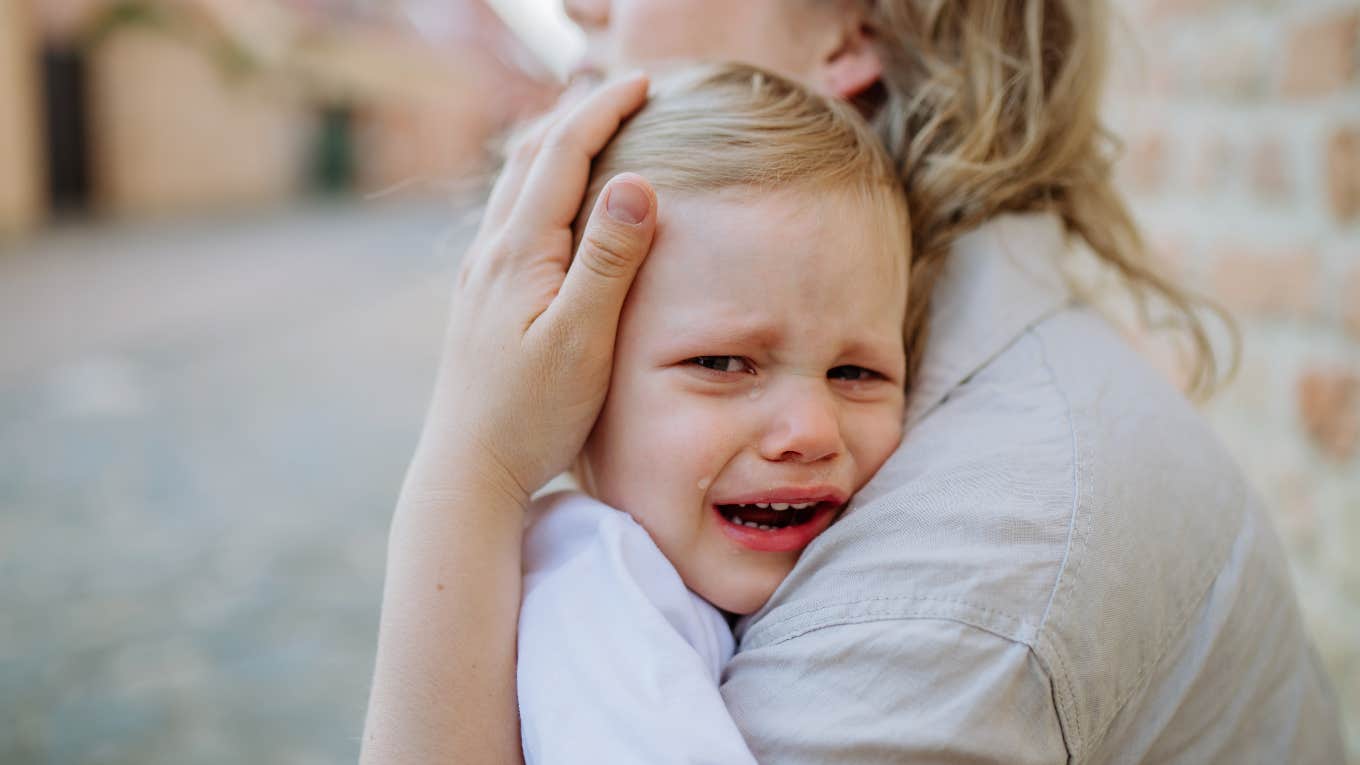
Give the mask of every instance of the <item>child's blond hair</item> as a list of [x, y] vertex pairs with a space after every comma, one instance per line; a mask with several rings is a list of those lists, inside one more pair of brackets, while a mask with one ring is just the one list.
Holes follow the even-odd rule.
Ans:
[[588, 189], [576, 228], [579, 237], [584, 221], [608, 179], [625, 170], [643, 175], [659, 192], [663, 208], [665, 192], [685, 194], [747, 189], [757, 193], [790, 189], [849, 192], [877, 209], [874, 218], [899, 254], [904, 273], [911, 257], [909, 219], [894, 164], [873, 132], [852, 106], [820, 95], [787, 78], [748, 65], [731, 63], [688, 67], [657, 77], [649, 102], [621, 126], [614, 138], [593, 162]]

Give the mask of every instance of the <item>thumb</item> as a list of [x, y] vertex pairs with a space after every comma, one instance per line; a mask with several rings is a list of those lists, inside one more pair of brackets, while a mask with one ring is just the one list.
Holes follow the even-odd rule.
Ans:
[[597, 200], [588, 220], [579, 247], [558, 294], [553, 301], [550, 312], [559, 313], [554, 319], [567, 322], [577, 331], [602, 332], [611, 337], [616, 329], [622, 305], [637, 273], [651, 246], [656, 226], [656, 196], [650, 184], [638, 174], [624, 173], [612, 178]]

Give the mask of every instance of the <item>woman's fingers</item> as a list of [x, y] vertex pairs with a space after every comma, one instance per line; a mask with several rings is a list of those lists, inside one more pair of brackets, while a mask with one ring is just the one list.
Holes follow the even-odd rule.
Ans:
[[657, 220], [656, 196], [649, 183], [639, 175], [624, 172], [610, 180], [597, 201], [586, 224], [580, 245], [559, 292], [540, 319], [553, 331], [570, 331], [582, 337], [598, 338], [605, 349], [612, 348], [623, 302], [642, 263], [651, 248]]
[[545, 134], [565, 112], [551, 111], [540, 116], [511, 139], [506, 160], [489, 196], [483, 219], [483, 228], [490, 230], [498, 229], [509, 215], [523, 186], [525, 178], [537, 154]]
[[588, 179], [591, 161], [616, 132], [621, 122], [644, 103], [648, 81], [644, 75], [637, 74], [604, 86], [590, 94], [545, 135], [507, 223], [507, 228], [512, 237], [534, 240], [539, 233], [569, 229], [579, 210]]
[[[505, 257], [507, 246], [527, 253], [535, 249], [528, 243], [543, 242], [545, 232], [543, 216], [529, 216], [528, 220], [509, 225], [507, 219], [519, 208], [523, 197], [534, 196], [533, 205], [541, 205], [546, 200], [557, 209], [570, 209], [570, 219], [556, 228], [567, 231], [583, 198], [591, 158], [609, 139], [624, 116], [637, 108], [646, 92], [645, 78], [635, 75], [593, 90], [593, 85], [583, 80], [573, 84], [563, 93], [554, 109], [536, 120], [512, 139], [506, 162], [489, 195], [476, 243], [465, 253], [459, 269], [458, 284], [466, 284], [473, 271], [485, 267], [486, 261]], [[596, 139], [584, 161], [576, 188], [550, 175], [529, 179], [546, 140], [565, 131], [578, 135], [581, 123], [591, 126], [588, 133]], [[564, 251], [558, 256], [564, 267], [570, 251]], [[575, 137], [560, 137], [553, 141], [575, 141]], [[606, 110], [597, 116], [598, 104], [602, 104]], [[562, 127], [570, 120], [577, 128]], [[621, 108], [629, 110], [620, 117], [617, 110]], [[637, 104], [626, 106], [630, 100], [638, 100]]]
[[564, 94], [555, 108], [541, 115], [526, 125], [511, 139], [506, 161], [489, 195], [476, 240], [483, 246], [475, 245], [465, 252], [460, 266], [458, 280], [460, 286], [466, 284], [474, 268], [487, 259], [495, 256], [485, 242], [502, 230], [523, 188], [525, 180], [546, 134], [569, 113], [570, 107], [580, 99], [580, 94], [573, 95], [569, 92]]
[[509, 141], [505, 164], [491, 192], [483, 219], [489, 227], [499, 227], [509, 215], [522, 188], [527, 174], [547, 132], [568, 115], [575, 106], [590, 93], [594, 86], [586, 79], [576, 79], [562, 92], [553, 108], [526, 123]]

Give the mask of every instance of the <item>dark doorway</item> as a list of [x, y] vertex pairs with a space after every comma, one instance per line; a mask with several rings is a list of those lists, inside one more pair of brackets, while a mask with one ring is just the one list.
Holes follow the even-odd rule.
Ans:
[[54, 212], [82, 211], [88, 209], [91, 197], [86, 100], [86, 64], [83, 54], [71, 49], [49, 48], [44, 51], [42, 64], [44, 104], [46, 122], [48, 185], [51, 208]]

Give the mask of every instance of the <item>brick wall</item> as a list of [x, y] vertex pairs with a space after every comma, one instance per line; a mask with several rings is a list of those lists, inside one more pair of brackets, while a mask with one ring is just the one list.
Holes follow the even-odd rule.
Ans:
[[1352, 757], [1360, 754], [1360, 3], [1322, 0], [1116, 0], [1120, 9], [1109, 121], [1127, 144], [1120, 175], [1147, 236], [1161, 255], [1192, 284], [1227, 304], [1239, 320], [1245, 348], [1236, 382], [1207, 405], [1207, 413], [1275, 514], [1290, 555], [1304, 612], [1343, 705]]

